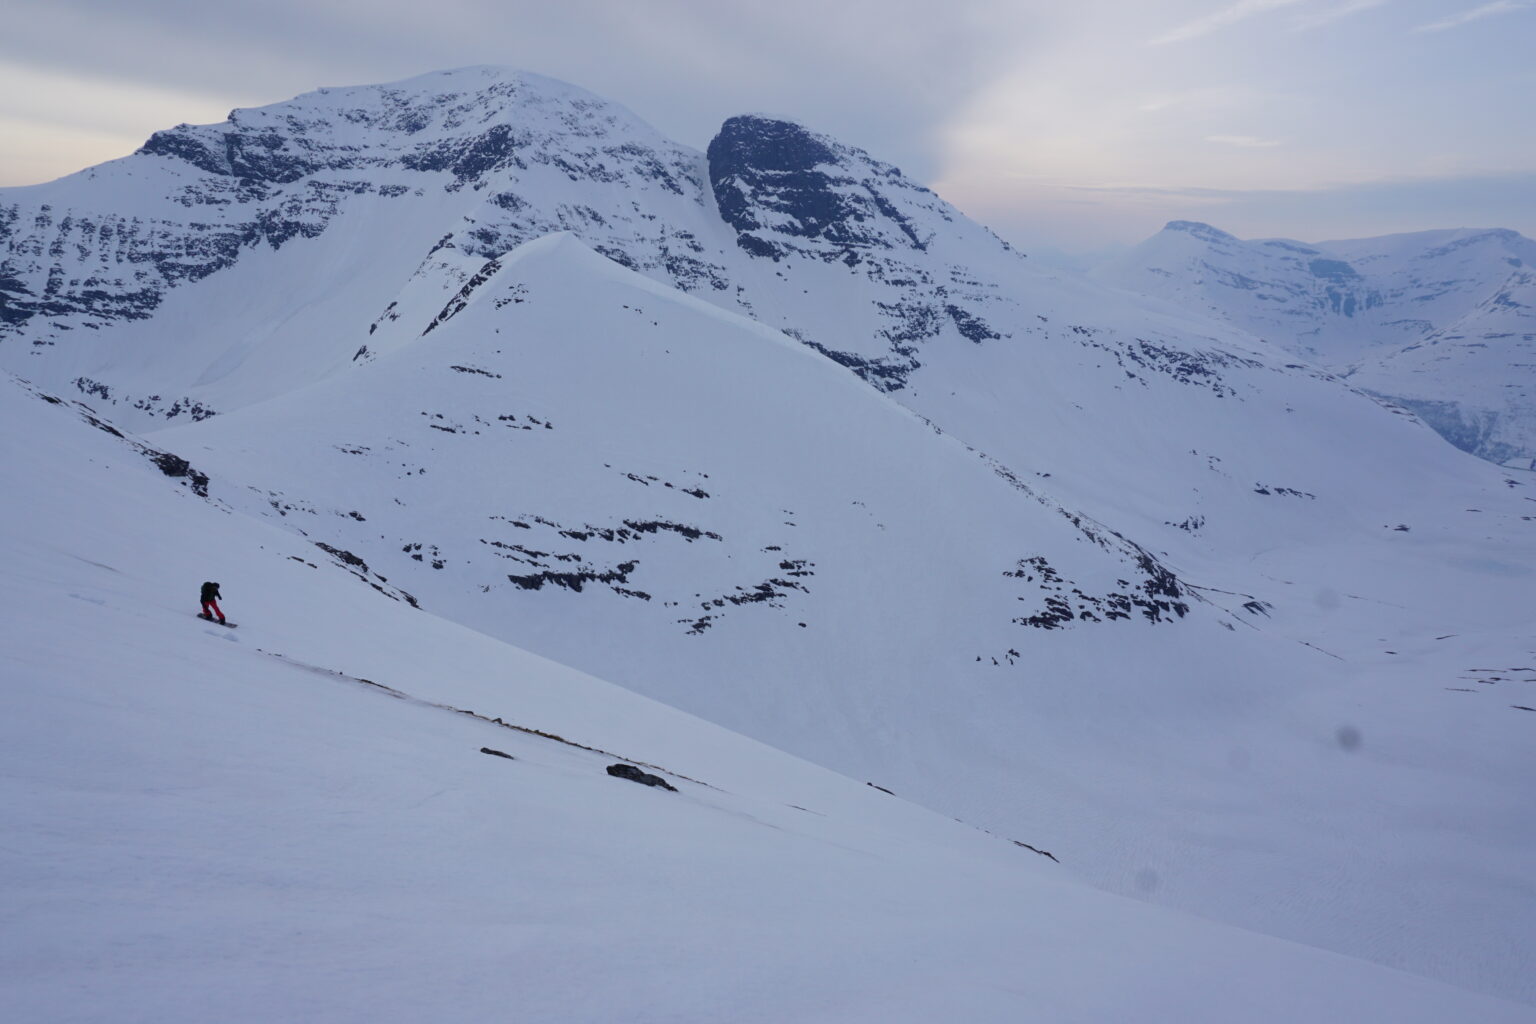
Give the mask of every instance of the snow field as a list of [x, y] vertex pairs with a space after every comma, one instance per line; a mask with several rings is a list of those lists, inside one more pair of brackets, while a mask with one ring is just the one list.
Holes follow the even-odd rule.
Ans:
[[[0, 722], [5, 820], [0, 1013], [24, 1021], [404, 1021], [512, 1015], [526, 1021], [672, 1020], [924, 1021], [955, 1012], [970, 1020], [1350, 1020], [1381, 1012], [1401, 1020], [1531, 1020], [1529, 1009], [1092, 891], [1035, 854], [383, 597], [340, 571], [304, 567], [305, 546], [287, 534], [199, 500], [108, 437], [11, 385], [1, 405], [4, 487], [29, 499], [6, 506], [0, 598], [10, 713]], [[451, 702], [685, 771], [708, 786], [671, 776], [680, 793], [646, 789], [601, 773], [609, 758], [421, 702]], [[177, 598], [207, 574], [222, 577], [236, 631], [200, 624]], [[115, 516], [89, 514], [109, 479]], [[412, 701], [334, 673], [338, 670], [408, 692]], [[477, 752], [483, 745], [515, 755], [512, 762]]]

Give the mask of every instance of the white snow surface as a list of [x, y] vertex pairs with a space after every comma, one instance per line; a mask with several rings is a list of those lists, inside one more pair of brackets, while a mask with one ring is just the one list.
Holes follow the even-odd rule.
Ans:
[[[1102, 893], [1032, 852], [363, 588], [291, 534], [195, 498], [118, 441], [8, 381], [0, 405], [1, 485], [28, 500], [5, 505], [0, 603], [8, 712], [0, 722], [0, 804], [4, 810], [0, 1012], [10, 1021], [413, 1021], [437, 1019], [745, 1021], [1112, 1020], [1532, 1020], [1528, 1007]], [[214, 566], [229, 580], [225, 606], [246, 622], [234, 631], [197, 621], [187, 583]], [[606, 776], [605, 765], [631, 759], [656, 768], [679, 788], [674, 794]], [[114, 516], [81, 516], [103, 500], [107, 478]], [[498, 725], [494, 719], [563, 736], [567, 743]]]
[[[707, 156], [669, 143], [621, 108], [540, 77], [474, 67], [380, 87], [325, 90], [212, 125], [157, 134], [143, 153], [41, 187], [0, 191], [5, 267], [0, 364], [208, 473], [206, 500], [20, 385], [5, 390], [7, 503], [5, 654], [29, 703], [7, 728], [8, 797], [38, 825], [5, 892], [59, 951], [89, 940], [97, 956], [7, 975], [4, 993], [98, 1020], [115, 978], [206, 976], [205, 990], [122, 1019], [206, 1019], [210, 999], [236, 1018], [413, 1019], [451, 987], [447, 1019], [523, 1008], [534, 1019], [1527, 1019], [1536, 1000], [1535, 814], [1529, 801], [1536, 655], [1529, 617], [1536, 535], [1533, 481], [1454, 451], [1411, 416], [1231, 325], [1074, 278], [1045, 274], [895, 169], [794, 125], [737, 118]], [[188, 620], [192, 586], [223, 580], [234, 632]], [[658, 792], [601, 774], [619, 756], [662, 768], [683, 791]], [[558, 734], [611, 758], [443, 710], [438, 703]], [[92, 930], [98, 903], [119, 908], [122, 931]]]
[[1354, 386], [1400, 401], [1457, 446], [1485, 458], [1530, 470], [1536, 463], [1536, 242], [1505, 229], [1454, 229], [1308, 244], [1286, 239], [1241, 240], [1203, 223], [1176, 221], [1139, 246], [1094, 270], [1094, 279], [1168, 301], [1188, 311], [1238, 325], [1347, 378]]

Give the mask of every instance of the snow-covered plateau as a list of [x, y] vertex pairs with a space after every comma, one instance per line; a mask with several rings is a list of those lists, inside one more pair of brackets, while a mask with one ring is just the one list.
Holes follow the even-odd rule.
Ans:
[[[616, 104], [539, 76], [476, 66], [381, 86], [330, 89], [155, 135], [136, 154], [45, 185], [0, 190], [1, 664], [13, 710], [1, 720], [0, 1015], [9, 1020], [1018, 1021], [1536, 1020], [1535, 638], [1529, 622], [1536, 548], [1536, 477], [1458, 452], [1398, 401], [1275, 346], [1282, 339], [1209, 309], [1045, 271], [891, 166], [804, 127], [756, 115], [729, 119], [704, 153], [669, 142]], [[201, 581], [220, 580], [233, 630], [194, 619]], [[673, 792], [606, 774], [621, 762], [668, 781]]]

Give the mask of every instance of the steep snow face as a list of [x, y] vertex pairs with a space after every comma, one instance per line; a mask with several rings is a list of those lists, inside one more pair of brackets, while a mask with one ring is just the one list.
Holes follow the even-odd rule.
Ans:
[[1346, 376], [1355, 386], [1402, 402], [1457, 447], [1495, 462], [1528, 465], [1536, 455], [1536, 409], [1530, 369], [1536, 350], [1536, 242], [1508, 230], [1447, 230], [1309, 245], [1282, 239], [1243, 241], [1204, 224], [1176, 221], [1139, 247], [1094, 272], [1100, 281], [1158, 297], [1240, 326]]
[[[494, 1019], [591, 1024], [618, 1020], [928, 1022], [959, 1013], [967, 1021], [1158, 1019], [1190, 1021], [1351, 1019], [1529, 1021], [1530, 1008], [1093, 890], [1038, 854], [373, 592], [304, 539], [205, 499], [133, 450], [137, 442], [91, 429], [80, 410], [0, 379], [0, 489], [15, 499], [0, 507], [0, 673], [9, 687], [0, 723], [0, 812], [7, 824], [0, 876], [0, 1007], [15, 1021], [149, 1019], [167, 1024], [293, 1020], [395, 1022]], [[215, 574], [242, 628], [223, 630], [193, 619], [195, 586]], [[647, 789], [604, 772], [621, 760], [663, 774], [677, 791]], [[83, 516], [109, 494], [116, 514]]]

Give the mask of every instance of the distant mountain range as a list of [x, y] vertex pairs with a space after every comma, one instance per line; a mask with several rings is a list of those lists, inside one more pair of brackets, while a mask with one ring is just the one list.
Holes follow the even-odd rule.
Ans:
[[[354, 586], [566, 664], [966, 821], [1049, 848], [1098, 887], [1511, 998], [1531, 1000], [1532, 908], [1505, 893], [1536, 847], [1522, 666], [1531, 664], [1527, 606], [1536, 545], [1536, 483], [1442, 444], [1398, 394], [1225, 313], [1189, 292], [1152, 299], [1076, 276], [1051, 274], [890, 165], [806, 127], [753, 114], [729, 119], [704, 153], [670, 142], [619, 105], [540, 76], [477, 66], [386, 85], [330, 89], [152, 136], [138, 153], [41, 186], [0, 190], [0, 367], [29, 382], [4, 400], [63, 404], [139, 446], [226, 520], [292, 538], [278, 579], [350, 577]], [[1284, 251], [1299, 269], [1285, 300], [1328, 326], [1406, 303], [1351, 250]], [[58, 443], [61, 476], [101, 495], [81, 521], [117, 514], [118, 474]], [[1243, 243], [1188, 224], [1165, 233], [1170, 251], [1242, 256]], [[82, 559], [64, 522], [36, 542], [67, 568]], [[207, 572], [236, 595], [245, 563]], [[1493, 242], [1444, 256], [1490, 263]], [[1171, 256], [1147, 281], [1183, 280]], [[1474, 288], [1447, 284], [1431, 310]]]
[[1536, 243], [1513, 231], [1458, 229], [1309, 244], [1283, 239], [1243, 241], [1206, 224], [1175, 220], [1153, 238], [1095, 270], [1096, 280], [1157, 297], [1239, 326], [1339, 374], [1354, 385], [1410, 409], [1455, 446], [1491, 461], [1529, 469], [1536, 463]]

